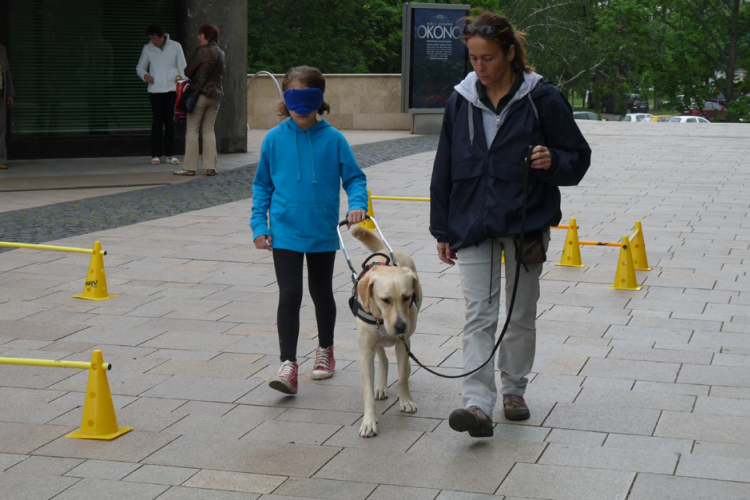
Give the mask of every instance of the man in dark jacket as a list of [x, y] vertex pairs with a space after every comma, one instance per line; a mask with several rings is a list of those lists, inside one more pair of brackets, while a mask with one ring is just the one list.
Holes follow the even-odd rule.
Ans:
[[[438, 254], [442, 261], [452, 265], [458, 259], [466, 308], [466, 323], [463, 333], [464, 367], [466, 371], [476, 369], [488, 358], [493, 349], [498, 323], [502, 253], [506, 262], [506, 312], [515, 283], [516, 254], [523, 255], [515, 302], [508, 328], [499, 352], [498, 366], [501, 371], [504, 417], [510, 420], [526, 420], [531, 415], [523, 396], [534, 361], [536, 334], [535, 323], [540, 279], [549, 239], [549, 228], [562, 220], [560, 187], [578, 184], [589, 167], [591, 151], [574, 121], [571, 108], [555, 87], [543, 81], [526, 62], [522, 33], [515, 32], [506, 18], [486, 12], [464, 28], [464, 37], [474, 69], [458, 86], [447, 104], [432, 176], [430, 232], [438, 241]], [[448, 421], [452, 429], [476, 437], [492, 436], [492, 417], [497, 397], [493, 365], [489, 363], [475, 373], [463, 379], [462, 392], [464, 407], [452, 413]], [[524, 249], [518, 249], [521, 228], [526, 159], [530, 145], [535, 145], [529, 170]]]

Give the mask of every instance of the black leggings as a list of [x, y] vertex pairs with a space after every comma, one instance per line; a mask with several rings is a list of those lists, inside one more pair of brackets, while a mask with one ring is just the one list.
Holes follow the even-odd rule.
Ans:
[[282, 249], [273, 249], [274, 266], [280, 293], [277, 316], [281, 361], [296, 361], [296, 354], [300, 325], [300, 310], [303, 294], [303, 258], [307, 258], [309, 292], [314, 303], [320, 347], [325, 348], [333, 345], [334, 330], [336, 318], [336, 306], [333, 294], [332, 278], [336, 252], [303, 253]]

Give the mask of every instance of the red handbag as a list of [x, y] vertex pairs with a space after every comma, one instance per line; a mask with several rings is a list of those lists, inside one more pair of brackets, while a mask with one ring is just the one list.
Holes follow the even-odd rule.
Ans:
[[184, 79], [176, 81], [176, 97], [174, 115], [174, 122], [186, 122], [187, 117], [187, 113], [179, 108], [179, 104], [182, 98], [184, 93], [190, 86], [189, 79]]

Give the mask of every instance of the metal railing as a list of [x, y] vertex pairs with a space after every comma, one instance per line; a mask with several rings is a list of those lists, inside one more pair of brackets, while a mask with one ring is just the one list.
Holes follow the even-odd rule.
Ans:
[[[260, 75], [267, 75], [273, 81], [276, 86], [278, 93], [280, 101], [284, 100], [283, 94], [281, 88], [273, 74], [267, 71], [262, 70], [257, 72], [252, 76], [247, 84], [246, 93], [248, 92], [255, 78]], [[248, 119], [247, 126], [247, 130], [249, 131], [251, 130]], [[281, 120], [285, 119], [281, 116]]]

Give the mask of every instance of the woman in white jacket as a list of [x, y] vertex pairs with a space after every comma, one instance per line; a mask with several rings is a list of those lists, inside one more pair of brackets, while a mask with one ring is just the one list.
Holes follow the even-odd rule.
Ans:
[[174, 155], [174, 111], [176, 95], [176, 79], [184, 73], [186, 62], [182, 48], [178, 42], [171, 40], [160, 24], [152, 24], [145, 30], [151, 41], [144, 46], [136, 70], [138, 76], [149, 84], [148, 89], [153, 115], [151, 135], [151, 164], [160, 164], [160, 158], [163, 154], [168, 157], [167, 163], [175, 165], [181, 163]]

